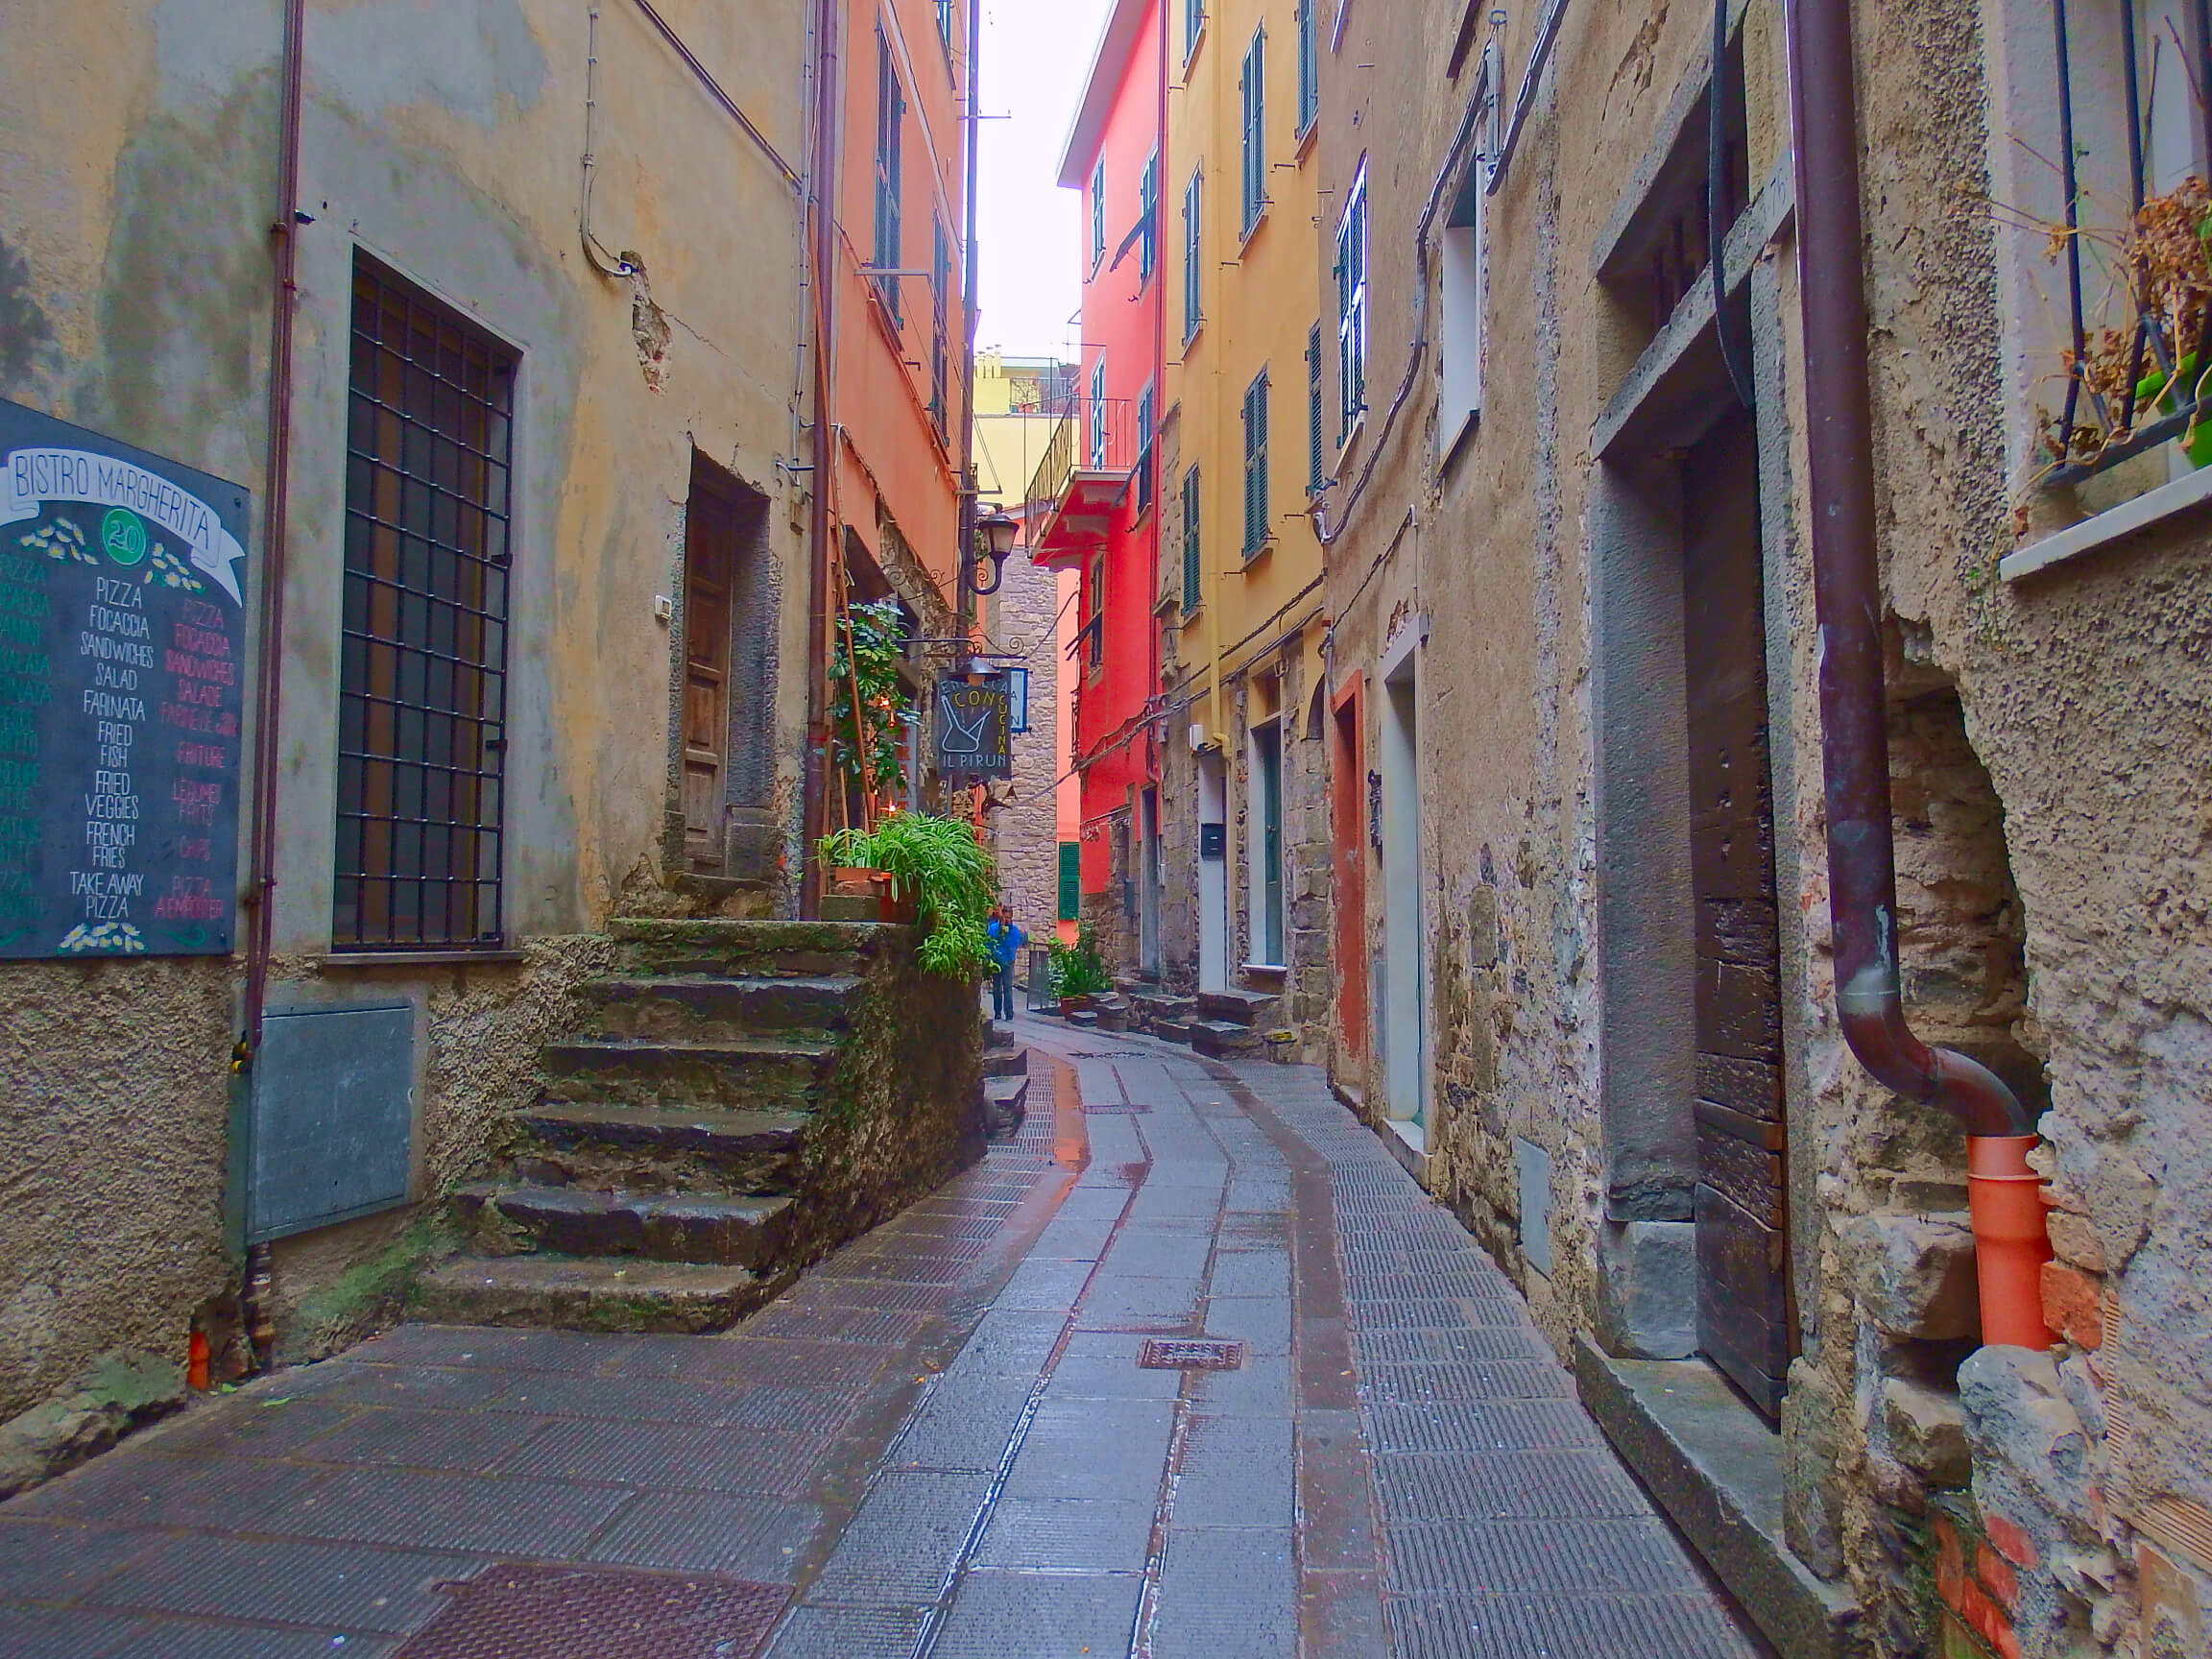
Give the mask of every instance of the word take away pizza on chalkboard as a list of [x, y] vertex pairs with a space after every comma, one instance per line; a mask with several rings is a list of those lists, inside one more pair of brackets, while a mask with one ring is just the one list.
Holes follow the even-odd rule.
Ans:
[[228, 953], [235, 936], [237, 840], [245, 646], [243, 587], [249, 497], [242, 488], [0, 400], [0, 959]]

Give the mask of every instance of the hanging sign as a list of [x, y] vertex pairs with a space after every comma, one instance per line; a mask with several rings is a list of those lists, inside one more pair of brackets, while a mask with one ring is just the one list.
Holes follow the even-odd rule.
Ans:
[[0, 400], [0, 959], [228, 953], [235, 936], [237, 834], [245, 638], [242, 580], [249, 497], [242, 488]]
[[1005, 685], [975, 685], [954, 677], [938, 682], [934, 727], [934, 744], [938, 769], [946, 775], [976, 778], [1011, 775], [1010, 701]]

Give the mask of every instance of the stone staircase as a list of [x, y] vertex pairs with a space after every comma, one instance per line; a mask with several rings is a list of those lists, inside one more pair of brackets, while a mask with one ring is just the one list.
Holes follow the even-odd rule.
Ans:
[[987, 1026], [982, 1067], [992, 1140], [1009, 1140], [1018, 1134], [1025, 1118], [1029, 1084], [1027, 1048], [1015, 1043], [1009, 1031], [995, 1024]]
[[1278, 999], [1273, 994], [1228, 990], [1197, 993], [1193, 1017], [1185, 1022], [1192, 1049], [1210, 1058], [1220, 1059], [1264, 1052], [1265, 1039]]
[[452, 1206], [469, 1249], [419, 1282], [410, 1312], [427, 1320], [614, 1330], [696, 1331], [724, 1327], [779, 1292], [810, 1259], [883, 1219], [981, 1153], [985, 1107], [978, 1022], [949, 1018], [952, 1008], [973, 1008], [973, 988], [920, 974], [907, 928], [851, 923], [639, 921], [613, 925], [625, 972], [581, 987], [586, 1031], [543, 1049], [541, 1096], [515, 1116], [508, 1148], [487, 1179], [459, 1190]]

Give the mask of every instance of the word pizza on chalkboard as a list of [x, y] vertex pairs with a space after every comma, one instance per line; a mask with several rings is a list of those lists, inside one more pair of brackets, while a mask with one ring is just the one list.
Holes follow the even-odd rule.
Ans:
[[242, 582], [248, 497], [243, 489], [0, 400], [0, 959], [228, 953], [234, 935], [245, 638]]

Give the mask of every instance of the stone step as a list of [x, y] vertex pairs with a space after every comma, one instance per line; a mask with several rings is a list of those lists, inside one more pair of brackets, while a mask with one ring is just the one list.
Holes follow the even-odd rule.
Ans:
[[476, 1325], [550, 1327], [607, 1332], [698, 1333], [725, 1329], [770, 1299], [781, 1284], [737, 1266], [600, 1260], [571, 1261], [540, 1256], [462, 1257], [442, 1263], [420, 1279], [409, 1298], [408, 1314], [418, 1321]]
[[1018, 1076], [1026, 1076], [1029, 1070], [1029, 1054], [1025, 1046], [986, 1048], [982, 1060], [983, 1073], [988, 1078]]
[[560, 1184], [625, 1189], [712, 1190], [752, 1192], [782, 1190], [796, 1178], [805, 1134], [812, 1118], [804, 1112], [640, 1106], [613, 1102], [546, 1100], [516, 1116], [527, 1139], [524, 1149], [509, 1163], [517, 1168], [554, 1166]]
[[867, 959], [882, 950], [911, 943], [911, 929], [873, 922], [842, 921], [690, 920], [625, 919], [613, 922], [609, 928], [631, 972], [646, 974], [703, 974], [732, 977], [811, 977], [844, 975], [861, 972]]
[[1011, 1139], [1020, 1129], [1025, 1119], [1029, 1079], [1023, 1075], [986, 1079], [987, 1121], [990, 1137], [996, 1140]]
[[1194, 998], [1165, 993], [1134, 992], [1128, 998], [1133, 1014], [1145, 1021], [1179, 1020], [1187, 1018], [1196, 1011], [1196, 1001]]
[[587, 982], [580, 991], [590, 1007], [594, 1036], [683, 1041], [757, 1034], [836, 1034], [847, 1027], [849, 1006], [861, 982], [854, 975], [729, 978], [697, 976], [622, 978]]
[[1272, 1008], [1277, 999], [1275, 995], [1231, 990], [1202, 991], [1196, 997], [1196, 1010], [1201, 1021], [1235, 1023], [1249, 1026], [1257, 1025]]
[[1163, 1041], [1188, 1046], [1191, 1044], [1194, 1021], [1186, 1019], [1155, 1019], [1150, 1029], [1151, 1035]]
[[1100, 1022], [1098, 1013], [1087, 1009], [1069, 1012], [1065, 1017], [1069, 1024], [1080, 1028], [1096, 1028]]
[[1234, 1022], [1201, 1019], [1187, 1023], [1190, 1045], [1201, 1055], [1217, 1059], [1255, 1053], [1264, 1048], [1264, 1040], [1261, 1034], [1248, 1025]]
[[806, 1111], [836, 1057], [831, 1043], [752, 1038], [691, 1042], [617, 1038], [548, 1044], [542, 1052], [546, 1096], [559, 1100], [666, 1106], [714, 1106], [743, 1110]]
[[541, 1251], [569, 1256], [641, 1258], [657, 1262], [732, 1265], [758, 1269], [775, 1261], [789, 1228], [790, 1196], [609, 1191], [570, 1187], [501, 1186], [486, 1183], [464, 1188], [455, 1196], [456, 1211], [488, 1255], [508, 1255]]

